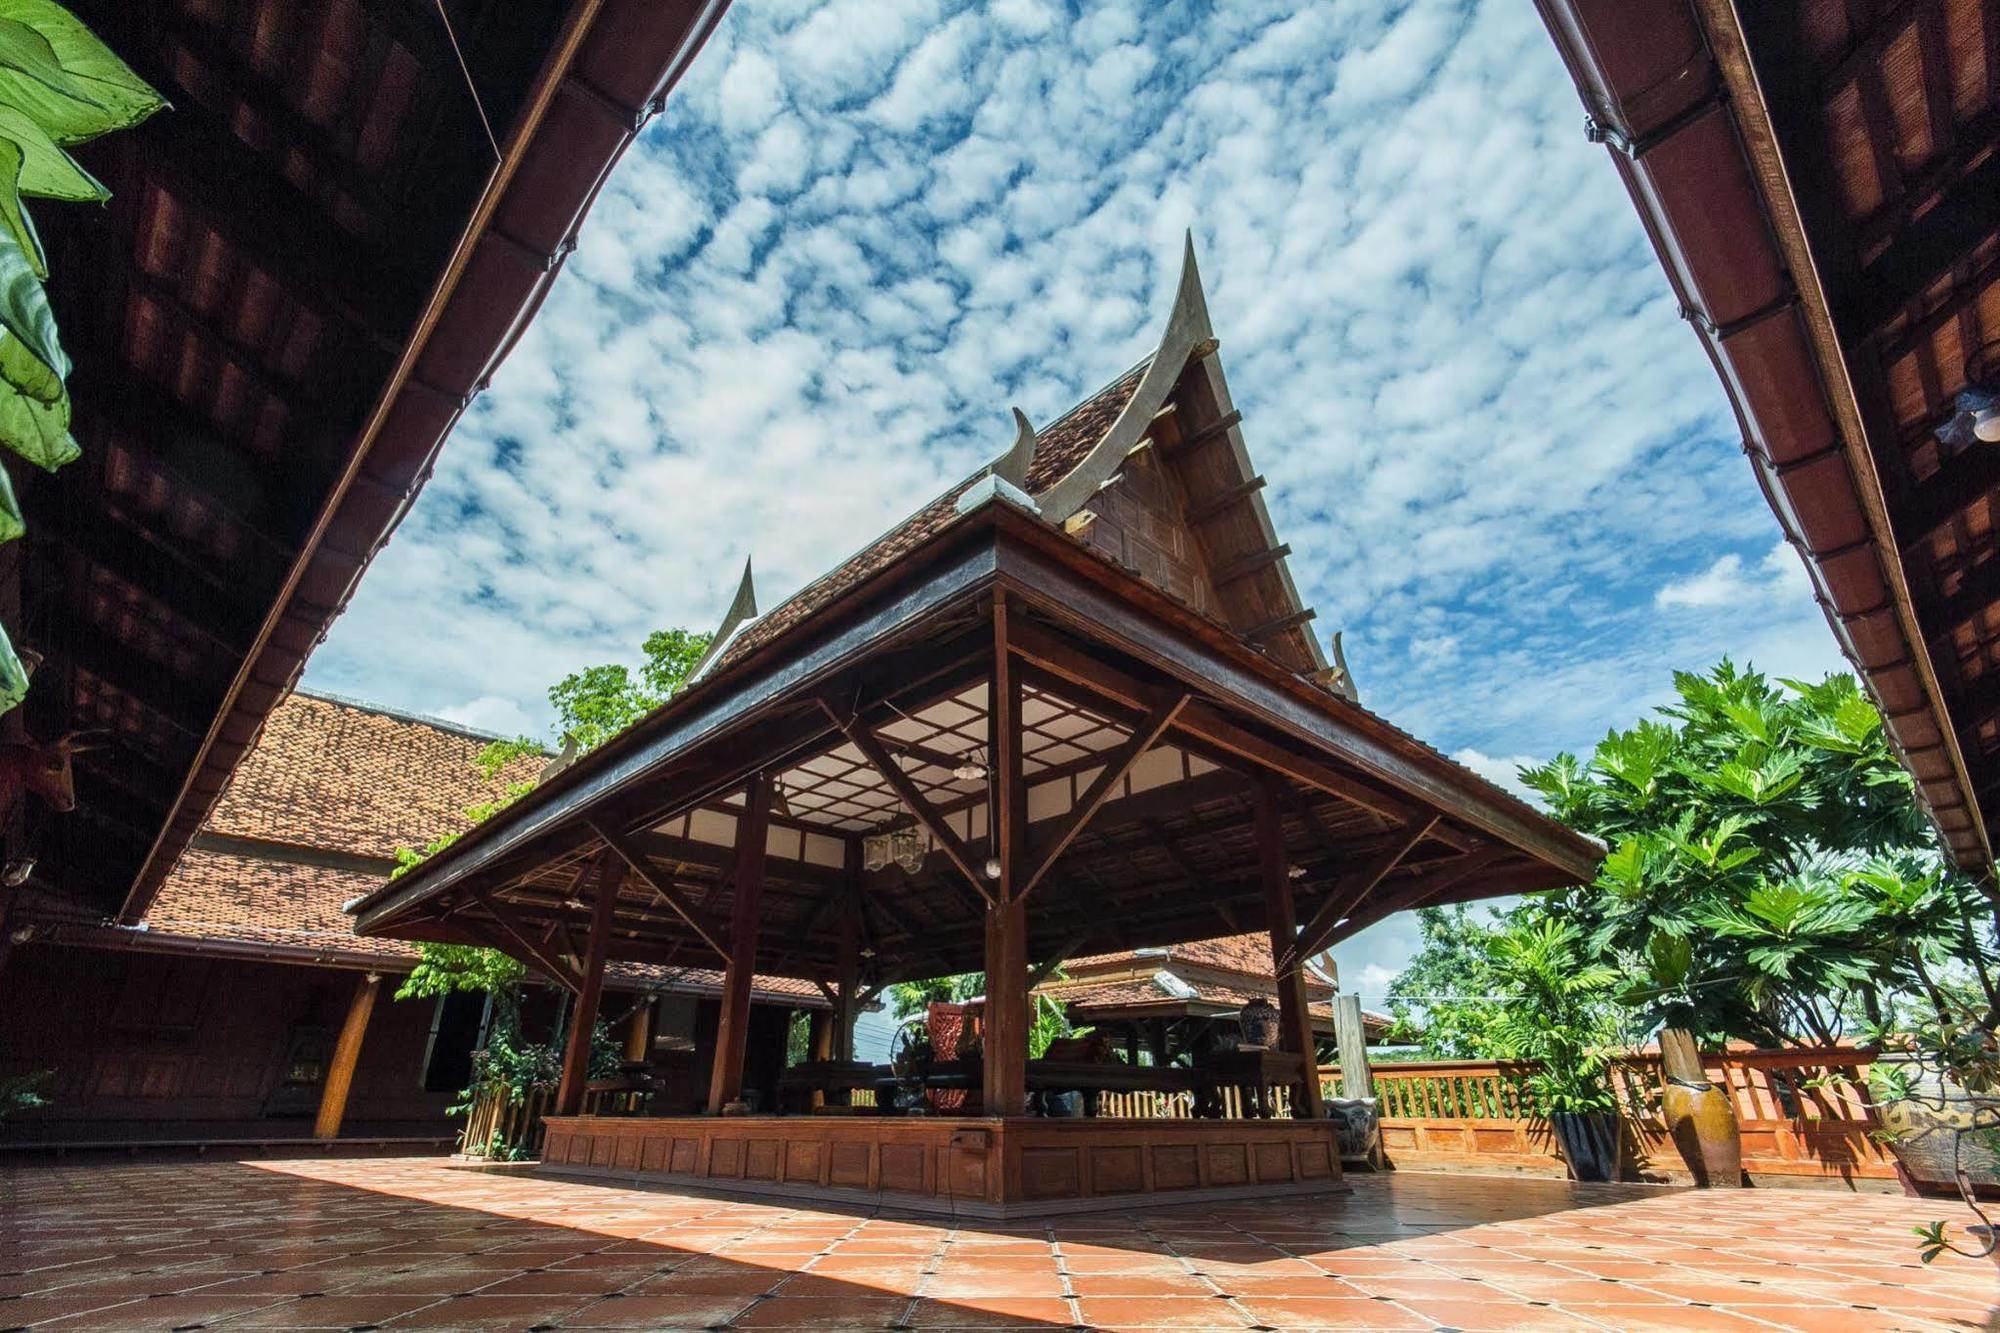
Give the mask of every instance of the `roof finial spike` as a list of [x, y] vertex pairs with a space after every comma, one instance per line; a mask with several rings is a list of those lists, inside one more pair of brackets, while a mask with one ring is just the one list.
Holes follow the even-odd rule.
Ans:
[[1174, 307], [1169, 319], [1170, 334], [1177, 326], [1198, 331], [1196, 342], [1212, 336], [1191, 228], [1184, 234], [1184, 248], [1182, 268], [1177, 286]]
[[697, 680], [719, 655], [739, 628], [757, 618], [758, 612], [754, 583], [752, 557], [747, 555], [736, 592], [708, 646], [687, 678], [688, 684]]
[[1038, 441], [1037, 433], [1025, 413], [1015, 406], [1012, 410], [1017, 430], [1016, 438], [1010, 448], [989, 466], [989, 471], [1014, 486], [1025, 490], [1027, 477], [1034, 460]]

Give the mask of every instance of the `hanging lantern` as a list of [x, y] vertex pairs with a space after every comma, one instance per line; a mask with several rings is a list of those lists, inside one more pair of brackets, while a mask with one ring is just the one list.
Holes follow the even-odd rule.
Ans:
[[863, 861], [864, 869], [870, 872], [876, 872], [887, 866], [891, 861], [890, 834], [870, 834], [864, 836], [862, 840]]
[[904, 827], [892, 831], [889, 835], [891, 857], [907, 874], [914, 874], [921, 868], [928, 850], [925, 840], [915, 827]]

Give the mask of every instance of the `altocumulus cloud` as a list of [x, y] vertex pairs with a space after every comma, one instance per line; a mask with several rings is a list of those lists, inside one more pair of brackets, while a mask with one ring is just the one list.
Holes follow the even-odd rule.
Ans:
[[1838, 664], [1802, 580], [1779, 577], [1773, 526], [1739, 454], [1714, 376], [1685, 328], [1603, 151], [1584, 143], [1579, 104], [1531, 7], [1514, 0], [1315, 4], [1284, 15], [1260, 6], [911, 0], [738, 0], [670, 105], [614, 176], [539, 319], [448, 445], [435, 478], [310, 670], [316, 683], [392, 703], [515, 727], [543, 720], [545, 684], [584, 662], [629, 656], [650, 627], [713, 624], [745, 554], [754, 553], [768, 606], [1007, 444], [1011, 403], [1044, 421], [1146, 352], [1165, 313], [1183, 228], [1193, 228], [1233, 388], [1303, 593], [1345, 640], [1365, 701], [1451, 753], [1535, 757], [1583, 745], [1663, 696], [1671, 667], [1701, 667], [1726, 650], [1798, 674]]

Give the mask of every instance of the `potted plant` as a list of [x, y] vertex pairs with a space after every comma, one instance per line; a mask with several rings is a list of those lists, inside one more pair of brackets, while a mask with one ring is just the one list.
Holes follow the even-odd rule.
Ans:
[[1565, 1162], [1578, 1181], [1608, 1181], [1615, 1177], [1618, 1162], [1616, 1103], [1608, 1076], [1619, 1031], [1612, 996], [1618, 975], [1609, 967], [1587, 960], [1581, 930], [1566, 921], [1542, 917], [1518, 919], [1487, 943], [1493, 982], [1506, 1001], [1494, 1025], [1493, 1037], [1503, 1056], [1531, 1066], [1519, 1079], [1530, 1105], [1547, 1118]]

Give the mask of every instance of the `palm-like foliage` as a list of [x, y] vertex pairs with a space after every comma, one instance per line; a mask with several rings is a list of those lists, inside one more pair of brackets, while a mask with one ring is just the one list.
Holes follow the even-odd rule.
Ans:
[[1610, 849], [1595, 884], [1560, 898], [1556, 910], [1586, 931], [1589, 952], [1612, 961], [1624, 975], [1624, 998], [1653, 1022], [1689, 1028], [1707, 1037], [1830, 1042], [1858, 1024], [1880, 1022], [1892, 996], [1935, 991], [1931, 978], [1954, 963], [1985, 975], [1992, 953], [1992, 902], [1942, 862], [1875, 710], [1848, 675], [1775, 684], [1726, 660], [1705, 676], [1676, 674], [1677, 701], [1631, 730], [1610, 732], [1586, 763], [1567, 753], [1522, 775], [1567, 823], [1605, 840]]
[[1615, 996], [1619, 975], [1616, 969], [1590, 958], [1582, 931], [1572, 923], [1545, 916], [1519, 916], [1487, 942], [1488, 976], [1507, 998], [1499, 1007], [1488, 1037], [1496, 1058], [1536, 1062], [1536, 1069], [1521, 1080], [1537, 1110], [1543, 1113], [1606, 1111], [1615, 1105], [1606, 1075], [1621, 1035]]

